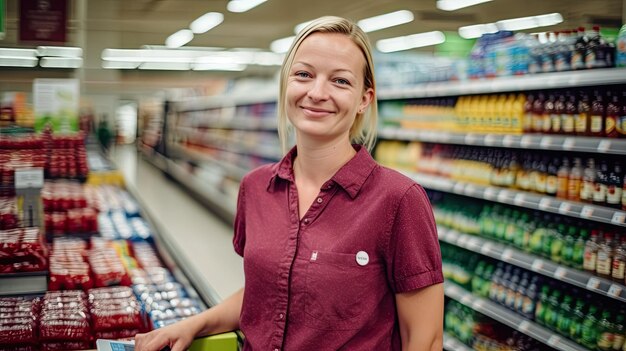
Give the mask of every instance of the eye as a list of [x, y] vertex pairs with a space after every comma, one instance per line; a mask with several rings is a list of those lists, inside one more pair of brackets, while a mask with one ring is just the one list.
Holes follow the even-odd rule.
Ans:
[[334, 80], [337, 84], [344, 85], [349, 85], [351, 84], [350, 81], [347, 80], [342, 78], [337, 78]]
[[304, 71], [299, 71], [295, 73], [295, 76], [301, 78], [310, 78], [311, 76], [308, 72]]

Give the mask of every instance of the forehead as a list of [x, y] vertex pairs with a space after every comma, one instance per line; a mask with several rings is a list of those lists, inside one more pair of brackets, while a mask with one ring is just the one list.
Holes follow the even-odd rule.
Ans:
[[340, 69], [348, 69], [352, 71], [356, 74], [362, 71], [366, 63], [363, 53], [359, 47], [349, 36], [339, 33], [322, 33], [318, 32], [312, 34], [303, 40], [296, 52], [294, 58], [294, 63], [301, 62], [315, 65], [336, 66]]

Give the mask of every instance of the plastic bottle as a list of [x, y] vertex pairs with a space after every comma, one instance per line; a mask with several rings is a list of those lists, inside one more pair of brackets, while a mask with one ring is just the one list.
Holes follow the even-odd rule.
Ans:
[[584, 311], [585, 305], [585, 301], [579, 297], [576, 301], [572, 314], [572, 318], [570, 322], [569, 333], [569, 338], [577, 343], [582, 343], [582, 324], [584, 320], [585, 316]]
[[536, 307], [534, 317], [535, 321], [540, 324], [545, 326], [545, 315], [548, 308], [548, 299], [550, 295], [550, 287], [547, 285], [542, 286], [538, 301], [537, 300]]
[[572, 317], [572, 311], [573, 297], [568, 294], [563, 299], [563, 300], [559, 306], [559, 310], [556, 323], [556, 329], [560, 334], [566, 335], [569, 333]]
[[615, 248], [612, 265], [611, 272], [611, 277], [613, 280], [622, 284], [625, 282], [626, 272], [626, 235], [623, 234], [619, 237], [618, 244]]
[[541, 133], [543, 129], [543, 123], [545, 102], [545, 96], [543, 93], [539, 93], [537, 98], [534, 100], [532, 110], [532, 133]]
[[554, 111], [550, 117], [551, 121], [550, 132], [552, 134], [562, 134], [562, 117], [565, 113], [566, 97], [561, 92], [555, 100], [554, 107]]
[[548, 97], [545, 101], [541, 121], [541, 128], [540, 132], [545, 134], [549, 134], [552, 130], [552, 122], [553, 116], [556, 116], [555, 103], [555, 97], [553, 93], [550, 93]]
[[626, 330], [625, 322], [625, 318], [626, 311], [622, 308], [617, 315], [615, 320], [614, 327], [613, 331], [614, 337], [612, 348], [613, 351], [619, 351], [623, 349], [625, 338], [625, 328]]
[[616, 125], [616, 129], [618, 133], [618, 137], [622, 138], [626, 138], [626, 90], [624, 90], [623, 92], [622, 90], [621, 103], [620, 110]]
[[602, 94], [596, 90], [594, 93], [594, 98], [592, 102], [590, 116], [589, 118], [590, 122], [589, 135], [596, 137], [603, 137], [605, 128], [606, 112], [605, 106]]
[[576, 40], [574, 46], [574, 50], [572, 53], [572, 57], [571, 66], [573, 70], [578, 70], [585, 69], [585, 57], [589, 39], [585, 34], [585, 27], [579, 27], [577, 31], [577, 35]]
[[584, 253], [584, 258], [583, 269], [588, 272], [595, 274], [596, 270], [597, 257], [599, 245], [598, 244], [600, 233], [596, 230], [592, 230], [590, 239], [586, 241]]
[[546, 311], [544, 317], [545, 325], [552, 330], [556, 330], [557, 323], [559, 312], [559, 306], [561, 303], [561, 292], [555, 288], [548, 299], [548, 303]]
[[520, 134], [524, 132], [525, 116], [524, 109], [524, 105], [526, 100], [526, 96], [520, 92], [515, 98], [511, 106], [511, 124], [510, 133], [516, 134]]
[[558, 189], [558, 173], [560, 166], [560, 159], [557, 157], [553, 157], [549, 163], [547, 169], [547, 175], [546, 180], [545, 193], [550, 196], [556, 196]]
[[624, 175], [622, 171], [622, 167], [620, 162], [615, 162], [611, 171], [608, 176], [606, 198], [606, 205], [613, 208], [620, 209], [621, 207], [621, 200], [623, 195], [623, 191], [622, 186], [624, 181], [623, 179]]
[[583, 170], [582, 185], [580, 193], [580, 201], [587, 202], [591, 203], [593, 201], [593, 197], [597, 172], [596, 171], [595, 161], [592, 157], [587, 160], [587, 167]]
[[556, 49], [555, 51], [556, 43], [556, 33], [550, 32], [547, 37], [547, 39], [541, 46], [541, 68], [542, 72], [547, 73], [555, 71], [554, 59], [556, 55]]
[[603, 236], [603, 240], [599, 243], [598, 248], [596, 267], [596, 274], [604, 278], [611, 279], [611, 271], [613, 260], [614, 251], [613, 244], [613, 235], [607, 231]]
[[589, 239], [589, 232], [586, 228], [582, 228], [582, 222], [577, 226], [582, 229], [580, 229], [579, 234], [576, 238], [574, 246], [572, 253], [572, 259], [573, 267], [577, 269], [583, 269], [585, 253], [586, 244]]
[[561, 127], [563, 134], [571, 135], [575, 135], [575, 120], [578, 113], [578, 104], [576, 100], [576, 96], [569, 91], [567, 91], [566, 94], [565, 111], [562, 116]]
[[595, 305], [591, 305], [588, 312], [585, 317], [582, 326], [581, 344], [591, 350], [596, 349], [597, 341], [599, 336], [598, 323], [598, 316], [597, 318], [598, 309]]
[[606, 116], [604, 126], [604, 136], [612, 138], [616, 138], [619, 136], [619, 132], [617, 131], [616, 126], [619, 116], [620, 108], [620, 104], [619, 97], [615, 91], [615, 93], [609, 90], [607, 93], [607, 97]]
[[607, 68], [614, 67], [615, 46], [611, 43], [609, 43], [600, 35], [600, 26], [594, 26], [589, 34], [589, 42], [586, 53], [585, 61], [586, 67], [590, 69], [597, 68]]
[[609, 171], [607, 163], [605, 160], [602, 160], [599, 166], [596, 171], [596, 178], [594, 183], [593, 198], [593, 203], [600, 205], [605, 205], [607, 197], [607, 191], [609, 183], [608, 176], [609, 178]]
[[568, 30], [559, 33], [557, 37], [557, 44], [555, 52], [554, 66], [556, 71], [567, 71], [571, 70], [571, 58], [575, 43], [576, 37], [572, 35], [572, 32]]
[[616, 67], [626, 67], [626, 23], [621, 28], [618, 34], [616, 41]]
[[582, 180], [583, 172], [582, 163], [579, 157], [574, 158], [574, 163], [571, 169], [568, 180], [568, 194], [567, 196], [568, 200], [576, 201], [580, 201], [580, 194], [582, 186]]
[[561, 263], [570, 266], [574, 267], [574, 249], [576, 242], [576, 238], [577, 230], [572, 224], [566, 227], [560, 254]]
[[567, 199], [568, 187], [568, 181], [570, 169], [569, 160], [567, 157], [564, 157], [559, 168], [557, 172], [557, 187], [556, 198]]
[[611, 314], [609, 310], [604, 310], [598, 323], [598, 332], [597, 346], [598, 350], [604, 351], [608, 351], [612, 350], [613, 345], [614, 341], [614, 333], [613, 335], [614, 327], [611, 321]]
[[589, 135], [590, 126], [589, 125], [589, 116], [591, 108], [589, 101], [589, 95], [585, 92], [581, 92], [580, 96], [582, 96], [578, 102], [577, 113], [575, 120], [574, 127], [576, 135], [583, 136]]

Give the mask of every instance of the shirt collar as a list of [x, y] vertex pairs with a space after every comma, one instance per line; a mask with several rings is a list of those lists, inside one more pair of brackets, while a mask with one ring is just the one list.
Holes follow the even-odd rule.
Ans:
[[[361, 188], [375, 167], [376, 163], [371, 156], [365, 147], [358, 145], [352, 145], [357, 152], [354, 157], [350, 160], [335, 173], [331, 180], [335, 182], [340, 186], [353, 198], [357, 196]], [[298, 152], [295, 145], [279, 162], [272, 167], [272, 175], [270, 178], [267, 189], [268, 191], [273, 192], [276, 183], [278, 178], [292, 182], [295, 180], [293, 170], [293, 161]]]

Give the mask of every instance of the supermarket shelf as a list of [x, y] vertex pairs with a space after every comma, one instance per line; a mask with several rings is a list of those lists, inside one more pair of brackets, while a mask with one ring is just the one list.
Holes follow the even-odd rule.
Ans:
[[[201, 123], [196, 123], [197, 125], [190, 126], [183, 123], [178, 124], [179, 127], [190, 128], [205, 128], [222, 129], [245, 130], [277, 131], [277, 120], [273, 117], [243, 116], [238, 116], [234, 118], [210, 117], [203, 118]], [[193, 117], [189, 118], [193, 120]]]
[[443, 348], [444, 350], [453, 351], [472, 351], [472, 349], [466, 345], [450, 335], [444, 332], [443, 339]]
[[172, 154], [186, 159], [191, 159], [199, 163], [207, 163], [223, 169], [227, 174], [238, 180], [242, 179], [249, 171], [245, 169], [225, 161], [220, 160], [213, 157], [207, 153], [182, 146], [173, 143], [169, 145], [169, 149]]
[[48, 271], [43, 271], [41, 272], [16, 273], [0, 274], [0, 296], [8, 295], [44, 294], [47, 290], [48, 284]]
[[622, 302], [626, 302], [626, 286], [596, 276], [586, 272], [570, 268], [539, 257], [499, 243], [483, 238], [458, 232], [450, 229], [438, 227], [439, 239], [447, 243], [497, 259], [517, 266], [570, 284], [617, 300]]
[[458, 286], [448, 282], [447, 281], [444, 285], [445, 295], [475, 310], [519, 331], [557, 350], [566, 351], [589, 351], [588, 349], [569, 340], [501, 306], [488, 300], [475, 296], [469, 292]]
[[626, 212], [606, 207], [563, 200], [553, 197], [522, 191], [502, 188], [500, 187], [479, 185], [466, 182], [452, 180], [437, 176], [427, 174], [403, 171], [403, 173], [425, 187], [430, 189], [498, 202], [505, 204], [512, 205], [554, 213], [624, 227], [626, 227]]
[[278, 94], [278, 86], [274, 89], [269, 89], [262, 91], [255, 91], [254, 94], [238, 95], [231, 94], [205, 97], [197, 97], [186, 99], [178, 103], [178, 111], [184, 112], [187, 111], [195, 111], [218, 108], [257, 104], [260, 103], [269, 103], [276, 102]]
[[253, 155], [270, 159], [278, 160], [282, 158], [282, 154], [278, 145], [274, 146], [261, 144], [255, 145], [250, 145], [244, 141], [235, 140], [216, 134], [193, 129], [194, 128], [178, 127], [177, 131], [196, 141], [200, 141], [204, 144], [211, 145], [216, 148], [220, 149], [224, 149], [226, 144], [229, 151], [245, 154]]
[[548, 73], [532, 75], [507, 77], [464, 81], [442, 82], [425, 83], [409, 88], [386, 89], [379, 92], [378, 99], [383, 100], [445, 96], [451, 96], [519, 91], [554, 89], [563, 88], [577, 88], [585, 86], [617, 84], [626, 83], [626, 68], [609, 68], [578, 71]]
[[379, 137], [387, 139], [452, 144], [496, 147], [507, 148], [515, 148], [577, 152], [583, 152], [605, 154], [626, 155], [626, 140], [616, 139], [551, 135], [540, 135], [536, 134], [530, 135], [490, 134], [458, 133], [454, 133], [435, 131], [427, 131], [385, 127], [378, 132]]
[[142, 153], [145, 159], [151, 164], [157, 168], [164, 172], [167, 172], [167, 158], [161, 154], [151, 149], [149, 150], [145, 149], [142, 149]]

